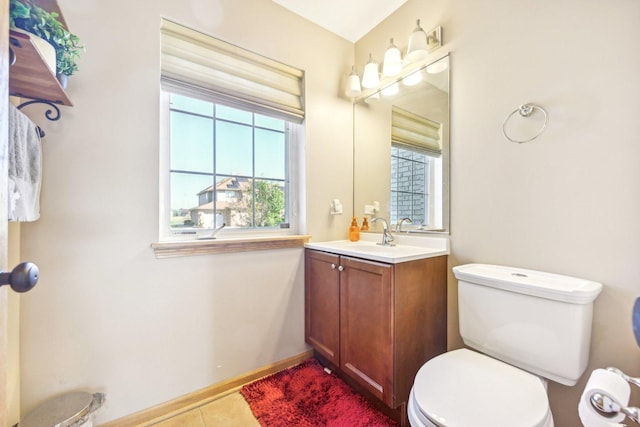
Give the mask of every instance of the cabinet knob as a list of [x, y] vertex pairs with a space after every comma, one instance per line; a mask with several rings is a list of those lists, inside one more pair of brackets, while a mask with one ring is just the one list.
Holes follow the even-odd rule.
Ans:
[[332, 271], [334, 269], [336, 269], [336, 265], [332, 263], [331, 266]]
[[344, 267], [343, 266], [339, 266], [338, 269], [338, 271], [342, 272], [344, 269]]

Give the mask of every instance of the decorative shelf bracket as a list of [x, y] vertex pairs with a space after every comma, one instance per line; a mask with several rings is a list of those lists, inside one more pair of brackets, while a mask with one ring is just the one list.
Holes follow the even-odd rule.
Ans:
[[37, 99], [35, 100], [31, 100], [24, 102], [16, 107], [20, 110], [29, 105], [39, 103], [45, 104], [51, 107], [55, 110], [55, 116], [53, 110], [49, 109], [45, 112], [45, 116], [48, 120], [52, 121], [56, 121], [60, 119], [60, 110], [58, 106], [54, 103], [50, 101]]
[[[53, 109], [48, 109], [45, 113], [46, 118], [51, 121], [55, 121], [59, 120], [61, 115], [59, 107], [54, 103], [50, 101], [37, 99], [35, 100], [31, 100], [24, 102], [17, 106], [17, 109], [20, 110], [23, 108], [32, 104], [45, 104], [51, 107]], [[36, 127], [41, 138], [45, 136], [44, 131], [40, 127]]]

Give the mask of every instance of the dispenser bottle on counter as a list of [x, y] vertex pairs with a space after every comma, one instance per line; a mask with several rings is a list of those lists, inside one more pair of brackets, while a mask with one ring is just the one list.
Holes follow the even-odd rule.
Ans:
[[359, 235], [359, 228], [357, 223], [357, 219], [354, 215], [354, 217], [352, 217], [352, 221], [351, 225], [349, 229], [349, 240], [353, 242], [358, 241], [360, 236]]

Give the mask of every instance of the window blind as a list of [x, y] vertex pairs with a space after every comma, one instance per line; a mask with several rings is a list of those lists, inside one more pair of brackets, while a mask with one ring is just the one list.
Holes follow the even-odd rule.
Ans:
[[163, 89], [198, 98], [213, 98], [216, 102], [284, 119], [292, 122], [301, 123], [304, 119], [304, 72], [298, 69], [249, 51], [163, 18], [161, 22], [161, 80]]
[[442, 151], [441, 124], [397, 107], [393, 105], [392, 110], [392, 143], [399, 145], [404, 145], [414, 149], [418, 149], [425, 152], [430, 155], [438, 157], [442, 155]]

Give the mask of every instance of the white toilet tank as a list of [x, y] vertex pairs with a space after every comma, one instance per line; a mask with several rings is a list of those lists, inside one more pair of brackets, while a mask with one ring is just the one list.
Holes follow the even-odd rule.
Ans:
[[565, 276], [529, 270], [485, 264], [468, 264], [452, 268], [458, 281], [458, 293], [460, 332], [465, 344], [486, 354], [535, 374], [566, 385], [574, 385], [587, 367], [591, 334], [593, 302], [601, 291], [602, 285], [596, 282]]

